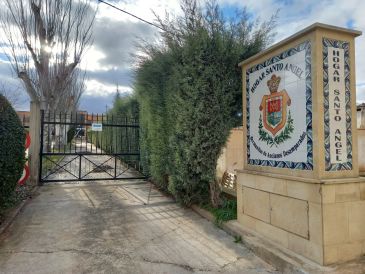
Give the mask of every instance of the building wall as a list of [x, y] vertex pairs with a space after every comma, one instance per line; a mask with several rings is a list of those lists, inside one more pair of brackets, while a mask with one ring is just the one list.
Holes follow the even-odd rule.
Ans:
[[227, 141], [226, 145], [223, 149], [221, 154], [217, 162], [217, 177], [222, 178], [224, 172], [235, 173], [235, 169], [243, 169], [243, 131], [242, 127], [232, 129], [229, 137]]
[[[219, 181], [222, 182], [223, 191], [236, 196], [236, 182], [235, 178], [236, 174], [235, 169], [243, 169], [243, 127], [232, 129], [229, 137], [227, 141], [226, 145], [223, 149], [221, 154], [217, 162], [216, 174]], [[227, 174], [224, 176], [225, 172]]]
[[365, 176], [365, 128], [359, 128], [358, 130], [357, 128], [358, 134], [358, 146], [359, 164], [359, 168], [360, 174], [361, 176]]
[[24, 126], [29, 126], [30, 122], [30, 111], [17, 111], [17, 114], [23, 125]]
[[359, 163], [359, 167], [360, 175], [365, 176], [365, 105], [361, 103], [361, 105], [357, 107], [357, 122], [358, 142], [358, 147]]

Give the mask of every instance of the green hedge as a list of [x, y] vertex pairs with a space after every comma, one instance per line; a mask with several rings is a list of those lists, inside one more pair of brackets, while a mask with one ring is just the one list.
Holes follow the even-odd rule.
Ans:
[[25, 161], [25, 132], [20, 120], [11, 105], [4, 96], [0, 95], [0, 172], [0, 208], [6, 207], [8, 202], [11, 197], [22, 174]]
[[161, 21], [163, 44], [144, 46], [145, 55], [142, 59], [137, 70], [134, 88], [139, 104], [141, 133], [141, 159], [144, 170], [148, 170], [153, 181], [162, 188], [168, 190], [181, 202], [185, 204], [199, 203], [209, 199], [210, 184], [214, 184], [217, 160], [232, 128], [242, 124], [242, 73], [237, 64], [262, 50], [269, 44], [274, 24], [274, 17], [260, 25], [250, 19], [252, 17], [244, 10], [238, 11], [235, 17], [229, 18], [223, 17], [223, 10], [213, 1], [208, 1], [200, 8], [197, 0], [182, 0], [183, 15], [171, 21]]

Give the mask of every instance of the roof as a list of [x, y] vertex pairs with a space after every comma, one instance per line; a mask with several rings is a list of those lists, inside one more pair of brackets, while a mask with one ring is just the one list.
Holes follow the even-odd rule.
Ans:
[[362, 109], [365, 109], [365, 103], [360, 103], [362, 104], [357, 105], [357, 109], [358, 111]]
[[279, 47], [292, 41], [297, 39], [299, 37], [318, 29], [334, 30], [335, 31], [349, 34], [355, 37], [359, 36], [363, 33], [360, 31], [354, 30], [325, 24], [321, 23], [315, 23], [311, 25], [298, 32], [279, 42], [271, 46], [265, 50], [260, 52], [257, 54], [239, 63], [238, 66], [242, 66], [270, 52]]

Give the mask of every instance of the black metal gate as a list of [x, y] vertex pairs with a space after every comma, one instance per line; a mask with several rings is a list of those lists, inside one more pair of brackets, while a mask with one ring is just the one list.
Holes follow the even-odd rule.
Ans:
[[138, 119], [131, 117], [123, 117], [112, 115], [99, 115], [89, 114], [85, 112], [69, 113], [58, 113], [42, 112], [41, 117], [41, 139], [39, 176], [41, 182], [91, 181], [100, 180], [145, 179], [142, 173], [140, 163], [139, 128]]

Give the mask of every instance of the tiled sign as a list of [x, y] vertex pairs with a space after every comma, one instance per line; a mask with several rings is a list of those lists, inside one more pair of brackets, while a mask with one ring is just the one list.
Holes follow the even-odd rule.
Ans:
[[267, 60], [246, 70], [247, 128], [247, 154], [248, 164], [274, 167], [309, 170], [313, 169], [312, 136], [312, 91], [311, 68], [311, 43], [307, 41]]
[[352, 170], [352, 150], [351, 117], [350, 92], [350, 80], [349, 43], [341, 41], [334, 40], [323, 38], [323, 70], [324, 92], [324, 115], [325, 151], [325, 163], [326, 171], [348, 170]]

